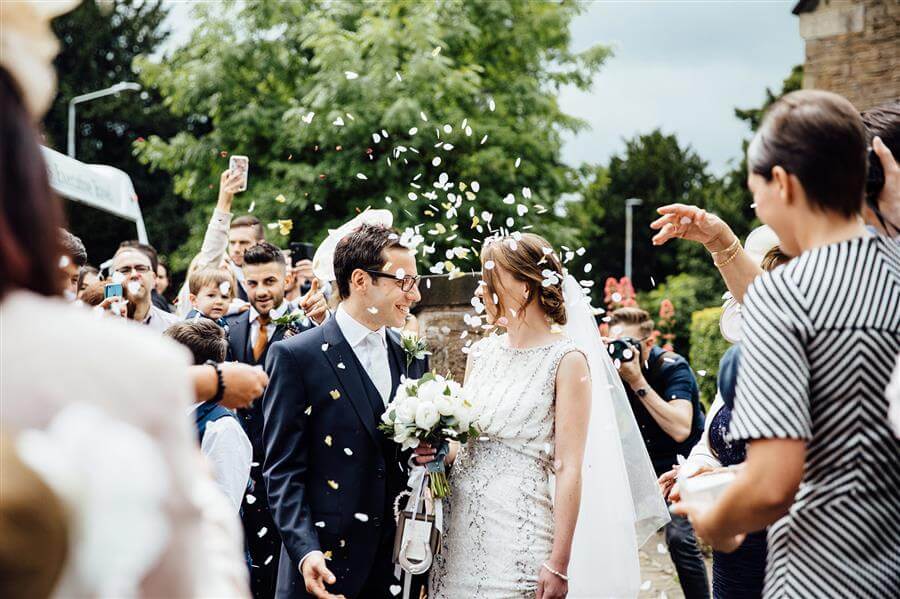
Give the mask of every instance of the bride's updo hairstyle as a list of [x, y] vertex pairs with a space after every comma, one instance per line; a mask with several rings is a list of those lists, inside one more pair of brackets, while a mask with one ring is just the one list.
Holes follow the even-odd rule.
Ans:
[[[482, 275], [486, 286], [483, 290], [484, 304], [496, 306], [497, 318], [503, 317], [510, 318], [520, 314], [531, 302], [536, 302], [551, 321], [560, 325], [566, 324], [567, 318], [563, 294], [563, 269], [560, 261], [550, 244], [540, 236], [528, 232], [521, 235], [489, 238], [485, 242], [481, 253]], [[509, 299], [513, 291], [504, 288], [498, 269], [503, 269], [516, 280], [525, 283], [527, 287], [527, 297], [520, 298], [515, 306], [504, 305], [504, 297]]]

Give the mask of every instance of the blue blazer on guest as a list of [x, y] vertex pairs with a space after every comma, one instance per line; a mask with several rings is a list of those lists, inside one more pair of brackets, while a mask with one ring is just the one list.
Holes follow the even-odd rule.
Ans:
[[[334, 317], [321, 326], [294, 336], [271, 347], [267, 362], [269, 384], [263, 399], [265, 452], [264, 473], [269, 503], [283, 543], [278, 574], [277, 597], [282, 599], [308, 597], [298, 566], [301, 559], [313, 550], [327, 551], [331, 558], [328, 565], [338, 581], [328, 587], [330, 593], [358, 596], [373, 567], [378, 549], [389, 543], [396, 529], [391, 508], [396, 495], [406, 488], [406, 455], [377, 427], [386, 406], [343, 335]], [[402, 374], [417, 379], [428, 371], [427, 360], [414, 360], [408, 369], [398, 335], [388, 329], [387, 342], [392, 381], [391, 398], [395, 394]]]

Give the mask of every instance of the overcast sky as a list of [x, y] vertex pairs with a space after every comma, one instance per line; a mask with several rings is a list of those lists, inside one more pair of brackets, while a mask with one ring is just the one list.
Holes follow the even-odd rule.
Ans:
[[[598, 43], [613, 46], [615, 53], [597, 76], [590, 93], [566, 88], [559, 99], [564, 110], [590, 122], [590, 130], [566, 138], [562, 157], [568, 164], [603, 163], [624, 147], [623, 139], [661, 127], [665, 133], [676, 133], [680, 141], [691, 145], [716, 173], [723, 173], [740, 152], [740, 141], [750, 130], [733, 116], [734, 107], [756, 107], [762, 102], [766, 86], [777, 90], [794, 65], [803, 63], [803, 42], [799, 35], [798, 18], [791, 13], [795, 0], [593, 0], [572, 25], [573, 49], [577, 51]], [[189, 40], [191, 25], [187, 3], [168, 0], [174, 6], [167, 22], [173, 31], [167, 49]]]
[[597, 1], [590, 3], [587, 11], [572, 23], [573, 49], [577, 51], [598, 43], [613, 46], [615, 53], [597, 76], [590, 93], [567, 89], [560, 95], [561, 108], [588, 121], [592, 128], [574, 137], [569, 136], [563, 149], [563, 159], [574, 166], [582, 162], [601, 163], [624, 148], [623, 139], [661, 127], [665, 133], [676, 133], [681, 143], [689, 143], [717, 174], [723, 172], [740, 153], [740, 141], [750, 130], [734, 117], [733, 107], [756, 107], [763, 101], [766, 86], [777, 90], [794, 65], [803, 63], [803, 42], [799, 35], [798, 20], [791, 12], [795, 0], [710, 1]]

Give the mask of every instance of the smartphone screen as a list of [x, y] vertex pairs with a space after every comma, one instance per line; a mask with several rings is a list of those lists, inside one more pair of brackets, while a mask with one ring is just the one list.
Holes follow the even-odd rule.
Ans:
[[123, 297], [123, 287], [121, 283], [109, 283], [104, 286], [104, 298], [115, 297]]
[[248, 183], [249, 160], [248, 156], [234, 155], [230, 157], [229, 164], [229, 169], [241, 173], [241, 184], [240, 191], [246, 191]]

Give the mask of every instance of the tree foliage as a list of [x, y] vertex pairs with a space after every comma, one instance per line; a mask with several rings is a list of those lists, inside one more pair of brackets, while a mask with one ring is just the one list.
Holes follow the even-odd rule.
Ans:
[[146, 165], [173, 174], [176, 193], [190, 202], [191, 239], [178, 251], [181, 265], [195, 252], [215, 197], [209, 188], [227, 165], [227, 154], [250, 156], [250, 188], [236, 199], [235, 213], [251, 209], [265, 224], [291, 219], [291, 226], [275, 226], [269, 233], [277, 244], [290, 240], [320, 241], [328, 230], [368, 206], [391, 209], [400, 228], [418, 225], [436, 252], [428, 259], [440, 262], [453, 247], [465, 247], [486, 234], [485, 220], [495, 229], [513, 219], [516, 230], [532, 222], [540, 232], [557, 242], [575, 237], [553, 210], [562, 194], [576, 189], [577, 176], [560, 161], [561, 132], [579, 129], [584, 124], [560, 111], [555, 92], [564, 83], [586, 88], [609, 52], [600, 46], [575, 55], [569, 49], [569, 22], [580, 9], [574, 2], [542, 3], [523, 0], [421, 2], [397, 0], [372, 3], [310, 1], [301, 3], [267, 2], [197, 5], [194, 17], [198, 25], [189, 43], [162, 63], [146, 58], [138, 61], [143, 81], [161, 90], [166, 107], [187, 121], [205, 123], [205, 131], [152, 136], [137, 146], [137, 154]]
[[[131, 65], [135, 57], [155, 52], [168, 35], [162, 24], [169, 10], [160, 1], [116, 0], [100, 6], [95, 1], [86, 1], [73, 11], [54, 20], [53, 28], [63, 47], [55, 62], [58, 79], [58, 94], [44, 122], [47, 145], [65, 154], [67, 142], [67, 106], [70, 99], [78, 95], [106, 88], [123, 81], [137, 81]], [[136, 139], [150, 131], [167, 136], [187, 127], [169, 113], [155, 89], [146, 87], [143, 91], [106, 97], [77, 105], [76, 157], [83, 162], [108, 164], [124, 171], [131, 176], [140, 200], [150, 239], [163, 254], [174, 248], [188, 232], [180, 220], [185, 208], [171, 191], [171, 177], [164, 173], [152, 173], [133, 156], [131, 146]], [[109, 257], [122, 240], [136, 237], [133, 225], [93, 209], [67, 202], [66, 207], [70, 228], [85, 241], [91, 262], [98, 263]]]

